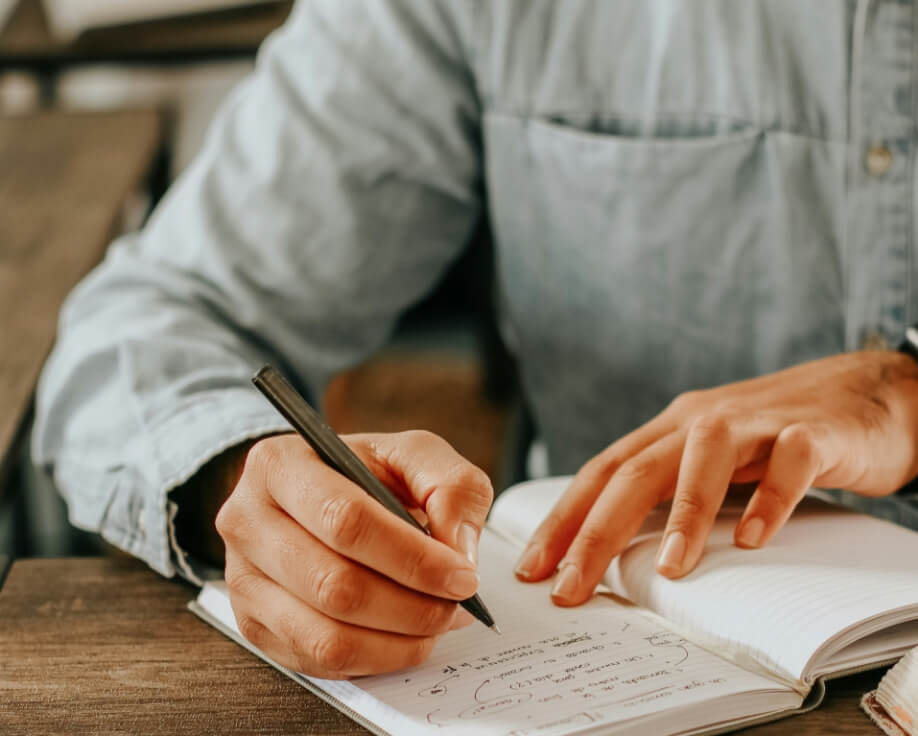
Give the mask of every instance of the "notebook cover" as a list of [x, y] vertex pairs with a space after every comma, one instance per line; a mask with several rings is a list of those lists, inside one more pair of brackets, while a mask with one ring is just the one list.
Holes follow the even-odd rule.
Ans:
[[900, 725], [894, 720], [877, 700], [877, 690], [868, 692], [864, 695], [861, 701], [861, 707], [878, 727], [889, 736], [909, 736], [908, 732], [902, 729]]

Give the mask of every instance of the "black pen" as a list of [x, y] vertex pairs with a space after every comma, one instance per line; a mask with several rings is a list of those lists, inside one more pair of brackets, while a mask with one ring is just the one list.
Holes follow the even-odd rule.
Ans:
[[[251, 379], [254, 384], [310, 445], [327, 465], [351, 480], [390, 511], [424, 533], [430, 534], [404, 507], [401, 503], [337, 435], [321, 417], [279, 372], [270, 365], [266, 365]], [[500, 630], [477, 593], [459, 604], [485, 625], [499, 634]]]

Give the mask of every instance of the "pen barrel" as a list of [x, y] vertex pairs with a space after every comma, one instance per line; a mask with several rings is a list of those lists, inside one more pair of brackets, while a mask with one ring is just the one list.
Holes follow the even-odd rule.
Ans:
[[494, 626], [494, 620], [488, 611], [478, 594], [477, 593], [471, 597], [460, 602], [460, 605], [482, 623], [490, 628]]

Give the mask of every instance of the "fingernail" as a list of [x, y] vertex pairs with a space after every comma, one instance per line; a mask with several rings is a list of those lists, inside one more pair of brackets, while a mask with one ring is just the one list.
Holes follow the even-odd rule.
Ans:
[[552, 598], [565, 602], [571, 601], [579, 586], [581, 579], [581, 575], [578, 567], [570, 562], [562, 566], [560, 570], [556, 581], [551, 593]]
[[686, 549], [686, 539], [684, 533], [680, 531], [669, 533], [664, 543], [658, 558], [657, 564], [659, 568], [664, 568], [668, 571], [677, 572], [681, 571]]
[[764, 522], [762, 518], [758, 517], [752, 517], [745, 522], [741, 527], [737, 535], [736, 540], [740, 546], [753, 548], [761, 546], [764, 531]]
[[465, 522], [460, 525], [457, 535], [457, 542], [462, 552], [472, 565], [477, 566], [478, 560], [478, 550], [479, 534], [477, 528], [468, 522]]
[[479, 578], [475, 571], [467, 568], [462, 568], [451, 572], [446, 581], [446, 590], [450, 596], [460, 599], [465, 599], [471, 597], [477, 590], [479, 583]]
[[535, 570], [539, 568], [542, 557], [542, 548], [538, 545], [529, 545], [519, 559], [515, 570], [515, 574], [524, 579], [530, 579]]

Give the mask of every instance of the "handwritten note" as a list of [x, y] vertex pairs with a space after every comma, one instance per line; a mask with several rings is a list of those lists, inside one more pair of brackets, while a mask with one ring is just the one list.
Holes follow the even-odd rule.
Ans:
[[625, 722], [679, 706], [687, 706], [742, 692], [774, 692], [781, 689], [776, 683], [732, 665], [678, 636], [635, 608], [602, 598], [578, 608], [563, 609], [550, 605], [548, 584], [530, 585], [518, 583], [510, 574], [516, 551], [487, 531], [482, 540], [482, 597], [505, 633], [500, 637], [478, 625], [445, 636], [426, 665], [407, 671], [357, 680], [352, 684], [429, 732], [431, 727], [443, 734], [465, 733], [510, 735], [566, 733], [584, 726]]

